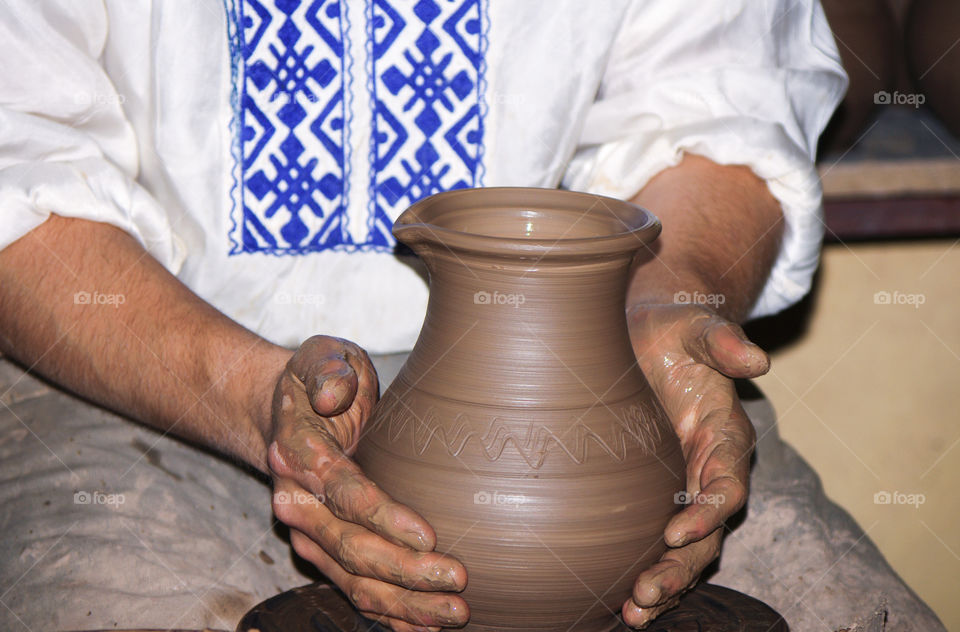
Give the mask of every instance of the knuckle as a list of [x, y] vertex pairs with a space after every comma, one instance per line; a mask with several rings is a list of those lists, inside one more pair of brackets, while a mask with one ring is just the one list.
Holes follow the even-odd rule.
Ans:
[[355, 608], [361, 611], [368, 611], [382, 614], [380, 610], [378, 601], [372, 596], [363, 582], [357, 581], [353, 581], [349, 587], [347, 593], [348, 597]]
[[274, 514], [279, 521], [288, 524], [295, 521], [297, 513], [294, 507], [289, 503], [284, 501], [281, 491], [273, 495], [272, 506]]
[[699, 556], [690, 555], [685, 557], [682, 561], [677, 574], [679, 581], [676, 587], [678, 591], [695, 582], [699, 576], [709, 559], [700, 560]]
[[291, 535], [291, 546], [299, 557], [310, 560], [313, 552], [309, 539], [298, 532], [293, 532]]
[[290, 467], [284, 454], [284, 449], [279, 441], [274, 441], [269, 445], [267, 458], [269, 468], [273, 474], [282, 476], [290, 471]]
[[732, 432], [740, 441], [743, 452], [748, 454], [753, 451], [757, 438], [756, 430], [743, 409], [735, 405], [730, 418], [734, 421]]
[[719, 557], [721, 550], [722, 542], [722, 538], [719, 534], [710, 541], [707, 549], [708, 563], [711, 562]]
[[317, 334], [311, 336], [305, 340], [301, 344], [298, 351], [308, 351], [316, 348], [325, 349], [329, 348], [336, 339], [321, 334]]
[[740, 480], [736, 478], [731, 478], [728, 487], [727, 492], [728, 496], [727, 501], [728, 508], [735, 512], [745, 504], [747, 496], [747, 489], [744, 483]]
[[409, 587], [416, 583], [423, 575], [420, 568], [420, 559], [412, 560], [410, 555], [402, 555], [391, 564], [393, 573], [397, 582], [401, 585]]
[[314, 541], [322, 545], [329, 544], [334, 536], [328, 523], [324, 521], [318, 521], [313, 526]]
[[348, 572], [352, 574], [359, 574], [362, 570], [362, 559], [359, 554], [356, 545], [351, 542], [352, 538], [349, 536], [342, 536], [339, 541], [336, 551], [338, 563]]

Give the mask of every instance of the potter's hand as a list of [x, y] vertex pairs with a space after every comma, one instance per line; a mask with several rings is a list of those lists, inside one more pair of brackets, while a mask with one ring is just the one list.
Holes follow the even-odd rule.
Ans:
[[468, 609], [463, 599], [449, 591], [462, 591], [466, 582], [465, 568], [452, 557], [433, 552], [436, 534], [421, 516], [390, 498], [365, 476], [351, 458], [377, 398], [377, 376], [365, 352], [351, 342], [318, 335], [305, 341], [286, 366], [274, 392], [272, 436], [267, 438], [268, 460], [274, 483], [273, 509], [278, 519], [291, 527], [291, 542], [298, 554], [315, 565], [343, 591], [363, 614], [389, 624], [397, 632], [461, 625], [467, 621]]
[[741, 328], [702, 306], [694, 305], [637, 305], [628, 312], [631, 339], [641, 368], [664, 407], [679, 437], [685, 458], [688, 497], [694, 500], [671, 520], [664, 531], [668, 549], [658, 563], [642, 573], [635, 584], [632, 597], [624, 605], [622, 611], [625, 622], [633, 627], [643, 627], [662, 612], [676, 604], [681, 594], [694, 585], [703, 569], [719, 555], [723, 522], [744, 505], [748, 487], [749, 462], [755, 439], [755, 432], [736, 395], [732, 378], [750, 378], [764, 374], [770, 365], [766, 354], [747, 339]]

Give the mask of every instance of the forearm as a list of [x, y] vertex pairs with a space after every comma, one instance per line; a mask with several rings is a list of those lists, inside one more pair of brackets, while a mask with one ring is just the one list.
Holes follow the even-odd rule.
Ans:
[[106, 224], [51, 216], [48, 221], [0, 253], [0, 350], [53, 381], [89, 399], [148, 424], [206, 445], [265, 470], [265, 448], [263, 436], [270, 423], [270, 405], [273, 388], [290, 352], [269, 343], [224, 316], [187, 289], [125, 233]]
[[783, 217], [779, 204], [762, 181], [749, 168], [741, 166], [722, 166], [695, 155], [687, 155], [680, 164], [657, 175], [632, 201], [648, 209], [660, 218], [664, 232], [652, 248], [650, 256], [635, 272], [628, 295], [628, 308], [641, 303], [673, 303], [678, 292], [687, 292], [691, 299], [705, 300], [723, 316], [736, 322], [743, 322], [762, 289], [777, 255], [783, 231]]

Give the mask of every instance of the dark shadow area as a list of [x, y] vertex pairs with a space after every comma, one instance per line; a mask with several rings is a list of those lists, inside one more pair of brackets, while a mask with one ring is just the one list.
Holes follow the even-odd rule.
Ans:
[[816, 309], [820, 298], [820, 283], [821, 273], [819, 269], [814, 277], [811, 290], [801, 301], [789, 308], [777, 314], [748, 322], [743, 327], [749, 338], [767, 352], [771, 353], [788, 348], [802, 340], [809, 328], [812, 316]]
[[274, 518], [273, 528], [272, 529], [275, 535], [288, 546], [288, 551], [294, 568], [308, 579], [315, 582], [329, 582], [330, 580], [324, 575], [312, 564], [298, 555], [294, 550], [290, 540], [290, 528], [285, 524]]

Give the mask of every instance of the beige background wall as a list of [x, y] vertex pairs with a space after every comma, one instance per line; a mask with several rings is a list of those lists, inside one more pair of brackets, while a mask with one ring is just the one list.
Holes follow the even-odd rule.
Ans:
[[[935, 610], [950, 630], [960, 630], [960, 391], [960, 244], [951, 240], [826, 247], [816, 290], [805, 304], [750, 331], [764, 344], [774, 345], [772, 371], [757, 382], [777, 408], [781, 433], [819, 471], [828, 495], [847, 509], [880, 547], [893, 567]], [[889, 292], [890, 304], [877, 302], [876, 292]], [[885, 504], [874, 494], [891, 493], [891, 504]]]

